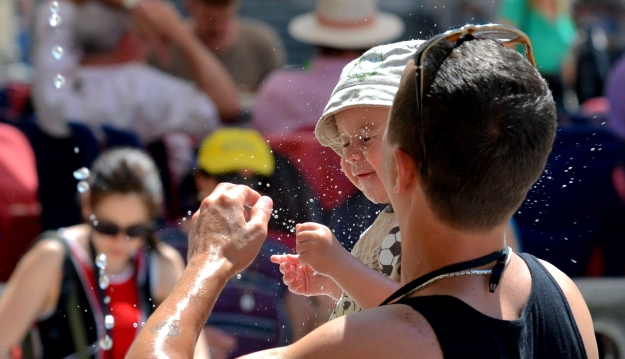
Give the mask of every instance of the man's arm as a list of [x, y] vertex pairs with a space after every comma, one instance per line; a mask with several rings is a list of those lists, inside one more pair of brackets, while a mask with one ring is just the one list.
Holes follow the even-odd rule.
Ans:
[[205, 93], [213, 102], [216, 106], [222, 119], [228, 121], [234, 119], [239, 113], [238, 96], [234, 82], [228, 72], [215, 56], [206, 48], [187, 25], [183, 21], [171, 4], [160, 1], [145, 0], [139, 3], [133, 12], [136, 21], [147, 25], [156, 31], [157, 35], [174, 44], [179, 48], [190, 69], [197, 87]]
[[315, 358], [415, 358], [444, 359], [437, 338], [428, 322], [424, 319], [422, 315], [405, 305], [390, 305], [360, 312], [337, 318], [323, 325], [293, 344], [288, 346], [251, 354], [244, 356], [245, 359], [260, 358], [285, 358], [292, 359]]
[[[263, 197], [248, 187], [222, 183], [202, 203], [198, 212], [194, 214], [189, 240], [188, 265], [171, 293], [150, 317], [130, 349], [127, 358], [192, 358], [195, 345], [205, 322], [227, 280], [250, 264], [258, 252], [266, 236], [268, 222], [272, 208], [271, 198]], [[244, 204], [252, 205], [250, 221], [246, 221]]]

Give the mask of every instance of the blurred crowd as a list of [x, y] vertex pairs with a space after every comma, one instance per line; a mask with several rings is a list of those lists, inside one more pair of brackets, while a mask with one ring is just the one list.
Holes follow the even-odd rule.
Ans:
[[520, 29], [530, 36], [539, 70], [550, 86], [558, 107], [559, 132], [546, 170], [514, 217], [520, 249], [551, 262], [571, 277], [625, 275], [625, 55], [625, 5], [619, 0], [381, 0], [377, 1], [203, 0], [0, 0], [0, 283], [8, 281], [17, 264], [41, 232], [85, 223], [94, 222], [84, 208], [84, 191], [71, 173], [80, 168], [92, 168], [95, 160], [121, 146], [147, 155], [156, 167], [163, 192], [153, 228], [158, 240], [178, 250], [175, 261], [185, 259], [190, 215], [219, 182], [243, 183], [275, 199], [268, 240], [253, 265], [227, 287], [206, 325], [205, 335], [213, 358], [227, 358], [297, 340], [328, 318], [335, 304], [325, 299], [292, 296], [283, 284], [277, 267], [267, 263], [271, 254], [294, 253], [294, 224], [312, 221], [327, 225], [348, 250], [384, 207], [370, 202], [343, 175], [335, 152], [320, 145], [312, 134], [344, 67], [374, 45], [425, 37], [469, 23], [505, 23]]

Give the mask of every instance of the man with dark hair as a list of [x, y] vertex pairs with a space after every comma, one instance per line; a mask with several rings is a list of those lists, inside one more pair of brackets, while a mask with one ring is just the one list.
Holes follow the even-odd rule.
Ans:
[[[240, 0], [186, 0], [186, 6], [191, 16], [190, 25], [192, 30], [206, 48], [215, 54], [234, 80], [239, 91], [255, 91], [270, 72], [283, 66], [285, 62], [285, 52], [283, 44], [277, 32], [267, 24], [257, 20], [237, 16]], [[184, 61], [182, 55], [177, 47], [173, 47], [170, 52], [169, 59], [161, 60], [155, 59], [151, 60], [154, 64], [176, 76], [189, 80], [195, 80], [191, 70]]]
[[[384, 138], [382, 161], [382, 179], [402, 230], [402, 249], [401, 288], [379, 307], [341, 317], [322, 326], [291, 346], [260, 353], [249, 357], [316, 358], [320, 357], [453, 358], [599, 358], [589, 311], [575, 284], [555, 267], [530, 255], [512, 253], [505, 243], [504, 230], [508, 221], [542, 171], [553, 142], [556, 128], [555, 105], [546, 84], [532, 65], [517, 52], [502, 45], [500, 35], [523, 40], [532, 60], [529, 41], [514, 29], [502, 25], [463, 29], [442, 35], [424, 43], [404, 71]], [[246, 187], [223, 184], [203, 201], [201, 208], [194, 216], [194, 228], [190, 235], [189, 264], [177, 288], [150, 319], [127, 357], [136, 358], [157, 355], [191, 357], [195, 338], [225, 281], [250, 262], [263, 241], [272, 208], [272, 201]], [[244, 203], [252, 205], [250, 221], [244, 220]]]
[[[34, 74], [33, 93], [35, 106], [38, 112], [38, 122], [44, 131], [54, 136], [67, 136], [69, 132], [68, 121], [80, 122], [97, 129], [102, 124], [135, 132], [143, 143], [149, 143], [173, 132], [181, 132], [201, 137], [220, 127], [222, 121], [231, 120], [237, 116], [239, 109], [234, 83], [219, 61], [201, 45], [170, 4], [160, 0], [143, 1], [131, 8], [123, 8], [132, 0], [46, 0], [38, 8], [33, 56]], [[145, 64], [149, 43], [148, 38], [168, 41], [177, 45], [184, 55], [184, 59], [195, 75], [195, 83], [187, 82], [161, 72]]]

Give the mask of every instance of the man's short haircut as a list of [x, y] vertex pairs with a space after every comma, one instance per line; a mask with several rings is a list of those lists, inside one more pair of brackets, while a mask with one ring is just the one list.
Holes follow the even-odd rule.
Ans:
[[[491, 40], [469, 40], [456, 47], [454, 43], [443, 40], [427, 53], [425, 61], [425, 81], [423, 103], [426, 175], [419, 179], [430, 206], [440, 220], [453, 228], [474, 231], [488, 230], [505, 222], [522, 203], [529, 190], [542, 173], [553, 143], [556, 129], [556, 113], [554, 101], [545, 81], [522, 55]], [[405, 150], [414, 160], [418, 172], [422, 159], [415, 91], [414, 68], [410, 78], [403, 81], [394, 101], [389, 123], [388, 134], [390, 142]]]
[[238, 0], [196, 0], [205, 5], [217, 7], [227, 7], [238, 3]]
[[82, 50], [85, 55], [98, 55], [107, 54], [113, 52], [119, 44], [126, 33], [130, 30], [131, 24], [130, 14], [126, 9], [114, 7], [101, 2], [92, 0], [80, 5], [73, 31], [75, 43]]

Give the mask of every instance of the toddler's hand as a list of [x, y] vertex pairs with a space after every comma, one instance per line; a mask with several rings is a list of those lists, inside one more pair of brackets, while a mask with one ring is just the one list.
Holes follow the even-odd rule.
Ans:
[[344, 262], [344, 255], [350, 255], [334, 236], [328, 227], [317, 223], [310, 222], [296, 225], [296, 250], [299, 255], [299, 260], [301, 264], [309, 266], [316, 272], [330, 276], [332, 276], [331, 270], [334, 270]]
[[271, 261], [280, 265], [280, 271], [283, 275], [283, 281], [288, 287], [291, 292], [295, 294], [308, 296], [327, 295], [337, 300], [343, 292], [336, 284], [333, 279], [324, 275], [314, 272], [311, 267], [302, 265], [299, 261], [298, 255], [288, 255], [275, 255], [271, 256]]

